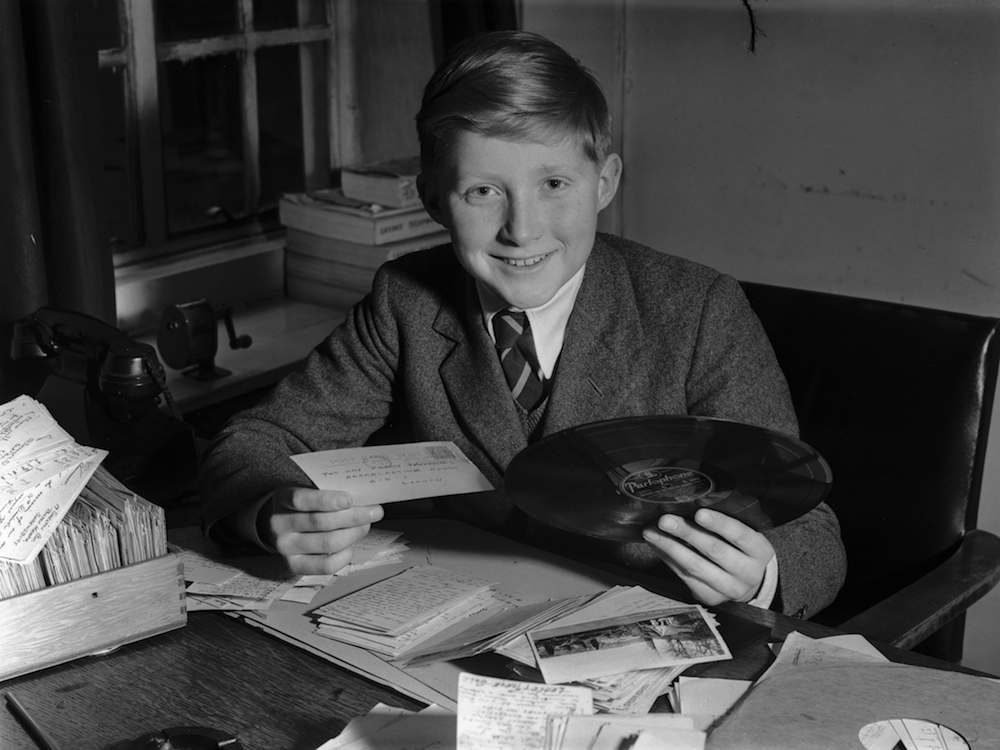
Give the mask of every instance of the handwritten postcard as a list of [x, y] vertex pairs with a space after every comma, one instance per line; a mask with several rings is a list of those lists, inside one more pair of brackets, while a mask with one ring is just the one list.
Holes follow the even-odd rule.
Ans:
[[451, 441], [439, 441], [339, 449], [290, 456], [319, 489], [335, 489], [349, 492], [357, 504], [368, 505], [447, 495], [480, 492], [493, 489], [491, 484], [475, 465]]
[[106, 451], [78, 445], [56, 422], [42, 404], [25, 395], [0, 406], [0, 559], [23, 564], [31, 563], [35, 559], [105, 456]]
[[464, 672], [459, 675], [458, 697], [457, 750], [544, 750], [547, 746], [547, 722], [550, 717], [571, 714], [589, 715], [593, 713], [592, 693], [588, 687], [531, 683], [482, 676]]

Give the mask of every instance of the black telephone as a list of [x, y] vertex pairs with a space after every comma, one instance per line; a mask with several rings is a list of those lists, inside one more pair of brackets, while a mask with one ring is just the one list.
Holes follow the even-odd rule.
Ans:
[[195, 463], [194, 432], [176, 413], [167, 385], [164, 370], [153, 346], [135, 340], [103, 321], [82, 313], [44, 307], [14, 323], [10, 355], [13, 360], [45, 358], [51, 371], [34, 397], [48, 408], [57, 422], [81, 444], [109, 450], [103, 465], [131, 488], [156, 501], [170, 500], [176, 494], [178, 477], [194, 475]]

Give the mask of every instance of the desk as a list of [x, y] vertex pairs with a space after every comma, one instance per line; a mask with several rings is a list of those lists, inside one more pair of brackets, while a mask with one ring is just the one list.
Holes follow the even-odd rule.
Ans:
[[[237, 735], [247, 750], [311, 750], [338, 733], [349, 719], [365, 713], [379, 701], [410, 709], [421, 708], [420, 703], [331, 664], [220, 613], [198, 612], [190, 614], [187, 627], [126, 646], [106, 656], [88, 658], [1, 683], [0, 692], [13, 691], [35, 719], [62, 748], [110, 748], [116, 743], [158, 728], [200, 725], [224, 729]], [[767, 642], [772, 635], [780, 638], [795, 629], [817, 638], [835, 633], [829, 628], [741, 605], [730, 604], [717, 608], [728, 640], [737, 643], [733, 660], [694, 667], [687, 674], [749, 679], [758, 675], [770, 661]], [[0, 710], [0, 746], [6, 750], [28, 750], [36, 747], [9, 711]], [[955, 666], [913, 653], [883, 648], [891, 660], [946, 669]], [[744, 625], [742, 636], [732, 632]]]
[[[123, 647], [109, 655], [87, 658], [0, 683], [0, 692], [13, 691], [33, 718], [61, 748], [112, 748], [114, 744], [159, 729], [181, 726], [209, 726], [238, 735], [247, 750], [312, 750], [339, 732], [346, 722], [382, 702], [414, 710], [422, 705], [418, 700], [354, 673], [217, 611], [189, 613], [188, 626]], [[616, 583], [633, 582], [672, 597], [671, 582], [617, 569], [597, 570], [448, 519], [395, 519], [387, 526], [403, 531], [413, 557], [447, 567], [460, 564], [465, 572], [529, 591], [566, 596]], [[836, 633], [827, 627], [732, 602], [713, 609], [734, 659], [691, 667], [686, 674], [744, 679], [755, 679], [770, 663], [769, 641], [779, 640], [794, 630], [816, 638]], [[8, 710], [0, 708], [0, 749], [35, 748], [30, 739]], [[463, 670], [509, 677], [504, 659], [489, 655], [453, 665], [441, 665], [448, 674]], [[953, 670], [952, 666], [914, 653], [882, 649], [891, 660]], [[173, 528], [170, 535], [176, 542], [189, 529]], [[341, 663], [360, 665], [360, 653]]]

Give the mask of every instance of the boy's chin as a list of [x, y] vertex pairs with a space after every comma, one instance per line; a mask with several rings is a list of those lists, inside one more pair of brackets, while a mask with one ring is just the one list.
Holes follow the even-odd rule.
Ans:
[[508, 288], [501, 290], [499, 295], [509, 306], [520, 309], [530, 309], [539, 307], [550, 301], [559, 287], [537, 286], [529, 289]]

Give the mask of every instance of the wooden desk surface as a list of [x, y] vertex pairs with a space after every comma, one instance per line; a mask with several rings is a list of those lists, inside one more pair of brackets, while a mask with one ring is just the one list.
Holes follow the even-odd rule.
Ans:
[[[87, 658], [0, 683], [0, 693], [13, 692], [31, 716], [61, 748], [107, 748], [155, 730], [181, 726], [207, 726], [236, 734], [246, 750], [312, 750], [339, 732], [350, 718], [364, 714], [379, 701], [410, 709], [423, 705], [217, 612], [191, 612], [187, 626], [119, 649], [112, 654]], [[33, 749], [37, 746], [6, 707], [0, 713], [0, 746], [6, 750]]]
[[[0, 683], [0, 693], [13, 692], [34, 719], [61, 748], [110, 748], [150, 731], [179, 726], [208, 726], [235, 734], [247, 750], [312, 750], [339, 732], [350, 718], [367, 713], [378, 701], [415, 710], [422, 704], [217, 612], [192, 612], [187, 626], [122, 648], [108, 655], [92, 657]], [[716, 609], [724, 635], [734, 654], [733, 660], [694, 667], [687, 674], [748, 679], [757, 676], [770, 662], [768, 643], [795, 630], [817, 637], [834, 634], [829, 628], [741, 605], [725, 605]], [[8, 709], [0, 710], [0, 746], [6, 750], [32, 749], [37, 747]], [[922, 666], [954, 668], [947, 664], [909, 652], [884, 649], [891, 659]]]

